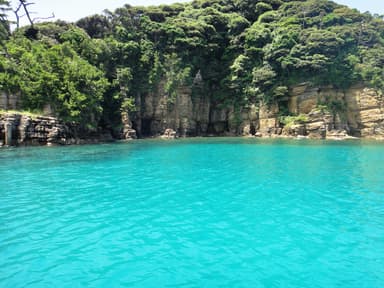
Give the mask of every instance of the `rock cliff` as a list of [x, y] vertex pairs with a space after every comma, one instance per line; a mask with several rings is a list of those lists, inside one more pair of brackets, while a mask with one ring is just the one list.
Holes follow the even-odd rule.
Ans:
[[[270, 137], [302, 137], [318, 139], [344, 139], [354, 137], [380, 139], [384, 140], [384, 97], [373, 89], [368, 88], [361, 84], [345, 90], [339, 90], [332, 87], [316, 87], [307, 82], [291, 87], [289, 96], [284, 102], [268, 104], [255, 103], [246, 107], [237, 107], [233, 105], [224, 106], [213, 101], [211, 97], [195, 87], [179, 87], [176, 98], [171, 100], [164, 90], [164, 86], [161, 82], [156, 91], [143, 95], [138, 95], [136, 99], [137, 111], [130, 113], [122, 113], [122, 126], [120, 138], [125, 139], [140, 137], [154, 137], [161, 136], [166, 139], [172, 139], [178, 137], [203, 136], [247, 136]], [[93, 143], [112, 140], [111, 134], [98, 131], [89, 132], [80, 129], [79, 125], [72, 123], [65, 123], [53, 117], [40, 116], [36, 117], [12, 113], [1, 113], [0, 118], [0, 145], [41, 145]], [[279, 112], [283, 109], [289, 111], [290, 117], [284, 119]]]
[[[231, 136], [298, 137], [340, 139], [351, 137], [358, 137], [384, 139], [384, 98], [376, 91], [360, 84], [345, 90], [340, 90], [331, 86], [323, 87], [317, 87], [307, 83], [292, 86], [288, 97], [284, 102], [268, 104], [255, 103], [246, 107], [237, 108], [233, 105], [214, 104], [210, 96], [199, 90], [197, 94], [193, 87], [179, 87], [176, 99], [170, 99], [161, 83], [156, 91], [145, 95], [139, 95], [136, 100], [138, 110], [131, 116], [133, 127], [141, 137], [164, 135], [166, 131], [174, 130], [179, 137], [194, 136]], [[292, 116], [292, 123], [285, 123], [279, 115], [282, 108], [289, 111], [290, 115], [301, 116], [299, 122]]]
[[215, 103], [209, 93], [204, 93], [201, 87], [194, 85], [190, 87], [185, 86], [178, 88], [175, 99], [170, 99], [169, 95], [164, 91], [164, 83], [161, 82], [156, 91], [136, 97], [137, 112], [131, 113], [132, 126], [140, 137], [157, 136], [167, 136], [165, 132], [170, 130], [175, 131], [178, 137], [201, 136], [235, 136], [242, 135], [243, 130], [248, 130], [247, 134], [251, 133], [255, 133], [258, 122], [258, 111], [259, 107], [252, 105], [247, 108], [237, 109], [232, 105], [225, 106], [220, 103]]
[[288, 103], [289, 110], [292, 114], [299, 115], [299, 114], [307, 116], [307, 120], [298, 125], [302, 132], [298, 134], [312, 138], [344, 138], [349, 136], [358, 137], [380, 139], [384, 139], [384, 98], [374, 89], [368, 88], [361, 84], [353, 86], [345, 90], [339, 90], [330, 86], [326, 87], [314, 87], [307, 83], [292, 87]]
[[41, 116], [32, 117], [32, 116], [15, 113], [0, 113], [0, 146], [17, 146], [44, 145], [57, 145], [80, 144], [111, 140], [111, 136], [103, 133], [93, 133], [95, 134], [84, 133], [76, 123], [65, 123], [53, 117]]
[[160, 136], [168, 129], [175, 130], [180, 137], [204, 135], [207, 133], [210, 122], [210, 102], [209, 97], [202, 95], [194, 95], [191, 87], [180, 87], [177, 92], [177, 97], [172, 100], [164, 90], [164, 84], [162, 81], [155, 91], [144, 95], [137, 95], [136, 100], [137, 111], [134, 112], [132, 117], [133, 127], [141, 137], [156, 136]]

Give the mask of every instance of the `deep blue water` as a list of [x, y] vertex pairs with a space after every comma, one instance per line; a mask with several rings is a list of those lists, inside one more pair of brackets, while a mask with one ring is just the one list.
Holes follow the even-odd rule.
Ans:
[[127, 143], [86, 146], [0, 149], [0, 287], [268, 287], [384, 287], [384, 143], [354, 141], [348, 142], [296, 141], [221, 138], [217, 139], [191, 139], [171, 141], [146, 140]]

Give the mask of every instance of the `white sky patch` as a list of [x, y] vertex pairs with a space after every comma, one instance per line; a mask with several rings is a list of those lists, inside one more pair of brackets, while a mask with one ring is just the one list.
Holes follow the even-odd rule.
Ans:
[[[30, 0], [36, 4], [30, 6], [30, 9], [32, 18], [41, 17], [41, 18], [50, 17], [53, 13], [55, 16], [54, 21], [59, 19], [71, 22], [75, 22], [81, 18], [95, 14], [101, 14], [106, 9], [113, 11], [117, 8], [122, 7], [126, 4], [129, 4], [133, 6], [144, 6], [166, 4], [170, 4], [178, 2], [193, 2], [189, 0], [107, 0], [68, 0], [64, 1], [60, 0]], [[369, 11], [373, 14], [384, 14], [384, 0], [336, 0], [335, 2], [356, 8], [362, 12]], [[22, 17], [21, 22], [22, 26], [28, 24], [27, 17]], [[13, 8], [17, 7], [19, 1], [13, 0], [11, 2]], [[15, 21], [14, 13], [10, 13], [9, 20]]]

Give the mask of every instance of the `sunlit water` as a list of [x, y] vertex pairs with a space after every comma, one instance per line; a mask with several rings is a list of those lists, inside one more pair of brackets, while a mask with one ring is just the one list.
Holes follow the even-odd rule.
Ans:
[[109, 145], [0, 149], [0, 287], [276, 287], [384, 287], [384, 143], [344, 142], [275, 141], [222, 138], [167, 141], [148, 140]]

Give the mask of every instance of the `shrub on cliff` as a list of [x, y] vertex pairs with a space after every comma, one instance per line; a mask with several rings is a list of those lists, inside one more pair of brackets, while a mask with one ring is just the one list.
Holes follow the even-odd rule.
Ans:
[[0, 55], [0, 67], [2, 72], [0, 77], [2, 89], [9, 93], [21, 93], [22, 108], [30, 110], [42, 110], [45, 105], [49, 104], [57, 115], [68, 121], [75, 121], [96, 127], [102, 111], [102, 100], [108, 84], [103, 72], [95, 67], [79, 56], [73, 48], [67, 43], [57, 44], [50, 46], [40, 41], [33, 41], [23, 37], [13, 37], [6, 43], [7, 55]]

